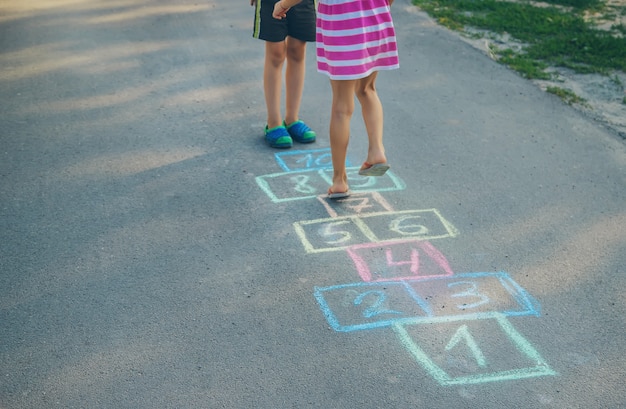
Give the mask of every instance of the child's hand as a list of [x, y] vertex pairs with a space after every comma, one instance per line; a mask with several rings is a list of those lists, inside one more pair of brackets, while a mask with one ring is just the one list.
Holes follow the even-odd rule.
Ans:
[[279, 1], [275, 3], [274, 10], [272, 16], [276, 19], [282, 19], [286, 17], [286, 14], [289, 9], [290, 8], [284, 8], [281, 1]]

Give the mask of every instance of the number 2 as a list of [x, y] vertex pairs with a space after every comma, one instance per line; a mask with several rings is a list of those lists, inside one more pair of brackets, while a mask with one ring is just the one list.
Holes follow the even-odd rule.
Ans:
[[371, 318], [383, 314], [401, 314], [401, 312], [393, 310], [381, 308], [385, 302], [386, 298], [385, 292], [373, 290], [362, 293], [355, 298], [354, 303], [355, 306], [361, 305], [366, 296], [372, 295], [374, 299], [370, 306], [365, 309], [362, 314], [366, 318]]

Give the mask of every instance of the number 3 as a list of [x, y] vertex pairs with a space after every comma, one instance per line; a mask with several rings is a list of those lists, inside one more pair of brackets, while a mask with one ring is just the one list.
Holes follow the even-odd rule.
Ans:
[[486, 303], [490, 302], [489, 298], [483, 294], [479, 294], [477, 286], [475, 282], [467, 281], [461, 281], [448, 284], [448, 288], [459, 285], [467, 285], [469, 288], [465, 291], [464, 291], [450, 295], [455, 298], [462, 297], [475, 297], [480, 299], [480, 300], [470, 304], [461, 304], [457, 305], [457, 308], [462, 309], [468, 309], [475, 308]]

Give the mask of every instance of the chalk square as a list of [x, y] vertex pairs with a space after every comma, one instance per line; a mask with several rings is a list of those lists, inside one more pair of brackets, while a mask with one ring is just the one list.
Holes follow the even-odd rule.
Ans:
[[368, 226], [376, 235], [380, 241], [415, 239], [428, 240], [442, 238], [455, 237], [459, 234], [454, 226], [440, 215], [437, 209], [424, 209], [422, 210], [409, 210], [383, 213], [379, 213], [375, 215], [362, 215]]
[[314, 253], [318, 252], [339, 250], [358, 243], [369, 242], [372, 238], [367, 236], [367, 228], [363, 226], [358, 218], [346, 217], [341, 218], [330, 218], [307, 221], [294, 222], [294, 227], [307, 253]]
[[452, 276], [453, 272], [445, 256], [430, 243], [426, 241], [407, 240], [390, 243], [369, 243], [356, 245], [348, 248], [347, 252], [353, 261], [356, 269], [363, 281], [367, 282], [415, 279], [424, 279], [441, 276]]
[[422, 307], [420, 300], [416, 300], [402, 282], [390, 282], [386, 283], [357, 283], [315, 288], [314, 295], [328, 323], [337, 332], [347, 332], [384, 327], [403, 320], [411, 320], [417, 317], [424, 317], [428, 316], [428, 311]]
[[450, 276], [433, 277], [422, 280], [407, 280], [406, 282], [418, 298], [425, 300], [431, 307], [432, 317], [454, 317], [479, 318], [484, 315], [489, 316], [493, 313], [500, 313], [506, 316], [540, 315], [540, 304], [525, 290], [520, 286], [505, 272], [462, 273]]
[[353, 193], [348, 197], [338, 201], [330, 199], [325, 195], [318, 196], [318, 199], [326, 209], [330, 216], [334, 218], [343, 216], [358, 215], [369, 213], [373, 213], [389, 211], [394, 211], [391, 206], [379, 192], [371, 192]]
[[304, 171], [275, 173], [256, 177], [257, 184], [270, 198], [275, 203], [297, 200], [309, 199], [326, 192], [328, 187], [328, 182], [321, 172], [323, 171], [314, 169]]
[[[323, 148], [319, 149], [299, 150], [293, 150], [275, 153], [275, 159], [277, 163], [284, 171], [289, 172], [306, 170], [332, 168], [331, 152], [329, 148]], [[348, 159], [346, 162], [346, 166], [352, 166]]]
[[393, 328], [402, 344], [409, 352], [420, 366], [424, 369], [442, 386], [477, 384], [529, 378], [533, 377], [557, 375], [539, 353], [512, 325], [503, 314], [493, 313], [475, 320], [451, 319], [433, 322], [419, 321], [412, 323], [402, 322], [394, 323]]

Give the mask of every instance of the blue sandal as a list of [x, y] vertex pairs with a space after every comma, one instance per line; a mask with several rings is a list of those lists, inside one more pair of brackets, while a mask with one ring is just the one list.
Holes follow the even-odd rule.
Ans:
[[265, 131], [265, 140], [271, 147], [276, 148], [290, 148], [294, 145], [291, 137], [285, 126], [281, 125], [270, 129], [266, 124]]
[[288, 125], [283, 122], [290, 136], [296, 141], [300, 143], [310, 143], [315, 142], [316, 138], [316, 133], [300, 119]]

